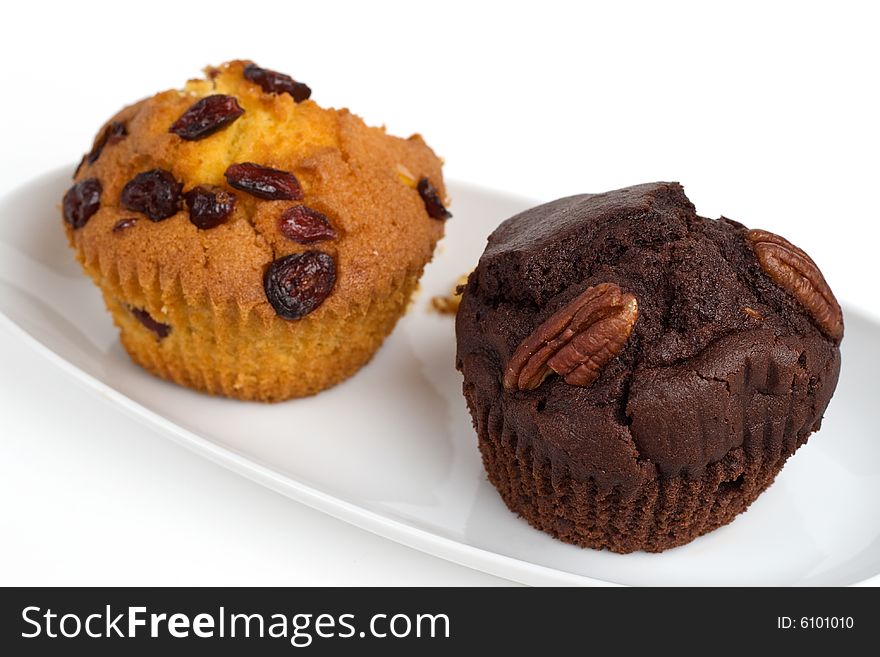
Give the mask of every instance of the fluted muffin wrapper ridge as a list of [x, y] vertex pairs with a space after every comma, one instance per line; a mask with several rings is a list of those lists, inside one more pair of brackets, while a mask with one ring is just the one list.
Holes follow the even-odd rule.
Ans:
[[[368, 304], [350, 304], [347, 314], [323, 313], [320, 319], [307, 316], [299, 320], [267, 319], [266, 313], [234, 303], [215, 303], [206, 297], [196, 304], [186, 297], [179, 277], [162, 280], [157, 276], [147, 278], [130, 276], [120, 279], [118, 270], [112, 266], [100, 277], [85, 263], [101, 289], [107, 306], [120, 330], [121, 343], [134, 361], [157, 376], [204, 392], [246, 400], [275, 401], [314, 394], [351, 376], [373, 356], [404, 312], [421, 275], [421, 268], [389, 280], [387, 288], [376, 290]], [[133, 308], [144, 310], [158, 322], [167, 323], [171, 331], [161, 339], [132, 313]]]
[[599, 485], [596, 479], [579, 470], [564, 453], [556, 451], [549, 445], [521, 435], [511, 423], [506, 423], [500, 407], [465, 384], [465, 395], [478, 435], [479, 447], [488, 477], [508, 507], [535, 527], [563, 541], [585, 547], [623, 553], [638, 551], [658, 552], [688, 543], [700, 536], [729, 523], [770, 486], [788, 458], [808, 440], [809, 432], [798, 435], [770, 415], [756, 419], [756, 429], [742, 445], [730, 450], [722, 459], [708, 465], [701, 473], [654, 477], [636, 488], [619, 485]]

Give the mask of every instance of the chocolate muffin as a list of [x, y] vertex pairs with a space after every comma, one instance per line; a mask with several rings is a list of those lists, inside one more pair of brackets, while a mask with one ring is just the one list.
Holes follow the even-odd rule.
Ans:
[[241, 399], [271, 401], [314, 394], [350, 376], [370, 359], [403, 313], [449, 216], [445, 206], [440, 160], [418, 134], [403, 140], [367, 125], [349, 111], [323, 108], [310, 99], [311, 89], [288, 76], [243, 60], [208, 69], [206, 79], [190, 80], [182, 90], [165, 91], [122, 110], [101, 129], [62, 202], [65, 232], [84, 270], [100, 288], [130, 357], [147, 370], [184, 386]]
[[818, 429], [838, 379], [843, 322], [840, 308], [818, 268], [808, 255], [781, 237], [725, 218], [700, 218], [678, 183], [656, 183], [560, 199], [511, 217], [495, 230], [463, 293], [457, 319], [457, 361], [487, 474], [509, 508], [534, 526], [568, 543], [625, 553], [640, 550], [656, 552], [681, 545], [736, 518], [771, 484], [787, 459]]

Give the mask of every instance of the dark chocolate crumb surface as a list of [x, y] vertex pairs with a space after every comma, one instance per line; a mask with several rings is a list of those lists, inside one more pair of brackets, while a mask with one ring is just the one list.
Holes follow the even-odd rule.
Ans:
[[[581, 475], [605, 487], [636, 488], [657, 477], [701, 476], [709, 464], [718, 462], [735, 448], [753, 448], [772, 427], [782, 424], [793, 441], [805, 439], [818, 425], [836, 385], [840, 364], [840, 348], [820, 331], [804, 308], [765, 274], [744, 237], [746, 229], [734, 220], [700, 218], [678, 183], [650, 183], [607, 193], [567, 197], [529, 210], [504, 222], [490, 237], [478, 267], [469, 279], [457, 318], [458, 362], [472, 409], [493, 409], [486, 423], [515, 432], [523, 448], [549, 450]], [[559, 375], [550, 377], [534, 390], [505, 391], [501, 384], [504, 369], [517, 346], [542, 322], [587, 287], [610, 281], [636, 296], [640, 312], [627, 345], [588, 388], [566, 384]]]

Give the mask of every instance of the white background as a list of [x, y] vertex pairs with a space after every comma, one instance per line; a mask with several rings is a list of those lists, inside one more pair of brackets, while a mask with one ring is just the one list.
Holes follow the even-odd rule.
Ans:
[[[197, 76], [204, 65], [245, 57], [309, 83], [316, 102], [346, 107], [402, 136], [418, 130], [446, 161], [446, 176], [542, 199], [662, 179], [681, 181], [702, 215], [729, 217], [785, 235], [816, 258], [839, 298], [880, 316], [877, 267], [880, 169], [880, 23], [871, 3], [584, 3], [266, 2], [152, 2], [146, 3], [6, 3], [0, 35], [1, 139], [0, 194], [53, 167], [78, 161], [101, 123], [122, 105]], [[501, 580], [415, 552], [333, 520], [208, 463], [124, 417], [0, 331], [0, 584], [500, 584]]]

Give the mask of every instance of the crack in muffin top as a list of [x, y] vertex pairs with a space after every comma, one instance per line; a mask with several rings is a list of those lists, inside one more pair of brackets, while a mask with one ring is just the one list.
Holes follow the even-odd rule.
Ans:
[[[277, 316], [263, 289], [263, 272], [276, 259], [318, 248], [338, 264], [338, 276], [332, 295], [310, 315], [317, 320], [325, 314], [340, 316], [369, 307], [375, 297], [424, 265], [443, 233], [443, 223], [431, 217], [417, 187], [418, 180], [428, 179], [445, 199], [440, 160], [418, 134], [405, 139], [388, 135], [383, 128], [369, 127], [350, 111], [319, 107], [293, 80], [242, 60], [207, 69], [207, 78], [189, 81], [182, 90], [168, 90], [127, 107], [110, 119], [74, 176], [77, 183], [94, 179], [101, 183], [100, 210], [69, 222], [68, 237], [86, 262], [93, 263], [105, 278], [134, 279], [149, 288], [155, 279], [179, 280], [185, 297], [192, 306], [205, 302], [238, 308], [243, 316], [254, 311], [267, 323]], [[172, 198], [160, 214], [113, 233], [113, 227], [134, 213], [120, 201], [125, 186], [140, 174], [158, 169], [181, 186], [183, 195], [202, 188], [202, 207], [209, 211], [203, 221], [191, 221], [185, 203]], [[282, 214], [299, 203], [327, 218], [335, 231], [317, 246], [290, 239], [282, 229]], [[302, 189], [266, 196], [265, 185], [251, 184], [258, 192], [241, 191], [230, 184], [228, 173], [234, 165], [253, 164], [288, 174]], [[219, 199], [229, 207], [210, 207]], [[414, 180], [404, 179], [400, 170], [408, 172]]]
[[[617, 482], [638, 480], [661, 473], [697, 472], [741, 443], [755, 427], [742, 426], [747, 407], [773, 407], [782, 398], [799, 407], [790, 411], [797, 430], [808, 433], [817, 423], [836, 382], [839, 354], [836, 342], [825, 336], [802, 306], [764, 272], [747, 241], [745, 226], [725, 218], [714, 220], [700, 217], [678, 183], [649, 183], [602, 194], [585, 194], [560, 199], [513, 216], [494, 231], [463, 296], [459, 319], [459, 367], [472, 370], [513, 420], [556, 446], [573, 461]], [[623, 351], [604, 365], [596, 381], [586, 387], [570, 385], [554, 374], [533, 390], [504, 390], [497, 384], [518, 345], [552, 315], [590, 287], [611, 282], [638, 299], [638, 317]], [[590, 431], [616, 435], [612, 444], [589, 436]], [[665, 417], [656, 403], [673, 406]], [[766, 368], [765, 380], [758, 381], [753, 374]]]

